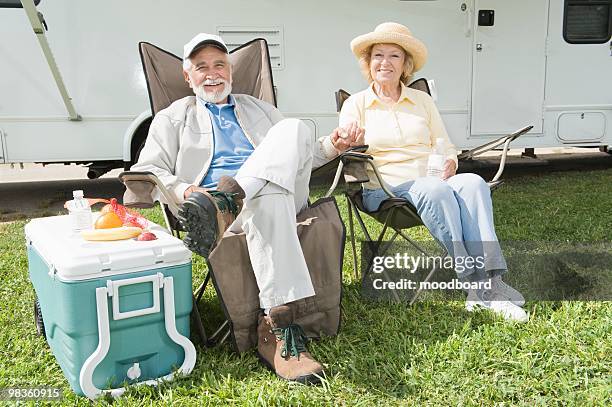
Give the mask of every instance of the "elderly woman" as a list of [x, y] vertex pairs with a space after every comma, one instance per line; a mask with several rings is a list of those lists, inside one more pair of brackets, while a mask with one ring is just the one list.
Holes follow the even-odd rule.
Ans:
[[[457, 272], [459, 280], [473, 282], [492, 280], [491, 289], [468, 290], [466, 309], [471, 310], [478, 306], [487, 308], [509, 320], [526, 321], [528, 316], [521, 307], [524, 303], [523, 296], [500, 279], [507, 269], [494, 229], [490, 190], [482, 178], [474, 174], [456, 174], [457, 164], [456, 151], [449, 138], [440, 115], [431, 97], [426, 93], [406, 87], [413, 73], [422, 68], [427, 59], [427, 50], [424, 44], [413, 36], [408, 28], [399, 23], [382, 23], [372, 32], [356, 37], [351, 43], [351, 49], [359, 61], [364, 75], [370, 83], [368, 88], [350, 97], [343, 106], [339, 117], [340, 127], [365, 129], [365, 142], [384, 181], [394, 194], [407, 200], [414, 205], [423, 222], [437, 240], [441, 242], [458, 264], [459, 257], [479, 259], [481, 267], [464, 268], [463, 272]], [[371, 172], [370, 182], [364, 184], [363, 199], [366, 208], [372, 212], [388, 197]], [[443, 139], [445, 161], [441, 177], [426, 176], [427, 160], [439, 138]]]

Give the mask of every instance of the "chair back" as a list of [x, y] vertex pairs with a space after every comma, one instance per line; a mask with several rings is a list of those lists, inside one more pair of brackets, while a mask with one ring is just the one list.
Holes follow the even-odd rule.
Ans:
[[340, 112], [343, 104], [350, 97], [350, 93], [342, 89], [339, 89], [335, 94], [337, 112]]
[[419, 78], [408, 85], [408, 87], [414, 89], [422, 91], [430, 95], [431, 95], [431, 93], [428, 81], [424, 78]]
[[[186, 96], [192, 96], [193, 92], [184, 79], [181, 58], [148, 42], [140, 42], [139, 49], [147, 86], [152, 114], [154, 115], [175, 101]], [[276, 102], [268, 46], [265, 39], [255, 39], [230, 51], [229, 59], [233, 66], [232, 81], [233, 93], [247, 94], [267, 102], [276, 106]]]
[[[419, 78], [408, 85], [408, 87], [414, 89], [419, 90], [431, 95], [430, 88], [427, 79], [423, 78]], [[339, 89], [339, 90], [335, 92], [335, 96], [337, 112], [340, 112], [342, 107], [344, 103], [351, 95], [351, 94], [343, 89]]]

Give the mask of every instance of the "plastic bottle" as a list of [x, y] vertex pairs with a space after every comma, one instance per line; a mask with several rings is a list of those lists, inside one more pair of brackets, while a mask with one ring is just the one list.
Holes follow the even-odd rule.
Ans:
[[445, 162], [444, 148], [444, 144], [445, 140], [442, 138], [437, 138], [433, 153], [429, 155], [427, 166], [427, 176], [441, 178], [443, 174], [443, 170]]
[[74, 199], [68, 202], [67, 206], [72, 223], [73, 230], [77, 231], [93, 229], [92, 212], [88, 202], [85, 198], [82, 190], [77, 190], [73, 192], [73, 197]]

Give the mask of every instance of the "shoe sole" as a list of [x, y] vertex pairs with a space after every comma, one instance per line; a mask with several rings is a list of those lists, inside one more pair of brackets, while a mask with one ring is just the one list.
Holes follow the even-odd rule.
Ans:
[[523, 300], [512, 300], [512, 298], [508, 295], [504, 294], [506, 293], [501, 292], [501, 293], [504, 297], [508, 298], [508, 301], [515, 305], [519, 307], [523, 307], [525, 305], [525, 301]]
[[[523, 297], [523, 299], [512, 299], [518, 297], [516, 294], [509, 292], [506, 290], [500, 289], [498, 289], [494, 291], [502, 295], [508, 299], [511, 303], [517, 306], [522, 307], [525, 305], [525, 301]], [[519, 295], [521, 294], [517, 292]]]
[[256, 353], [258, 358], [263, 365], [271, 371], [278, 377], [284, 380], [291, 382], [295, 382], [306, 385], [315, 385], [320, 383], [320, 377], [314, 374], [310, 374], [305, 376], [300, 376], [294, 379], [290, 379], [282, 376], [278, 374], [270, 363], [257, 351]]
[[214, 203], [204, 194], [197, 192], [193, 192], [185, 202], [181, 206], [177, 216], [182, 226], [188, 232], [183, 241], [185, 245], [189, 250], [207, 258], [216, 242], [218, 237], [217, 209]]
[[497, 316], [502, 318], [507, 321], [519, 323], [524, 323], [528, 322], [529, 318], [528, 314], [525, 319], [519, 319], [507, 318], [506, 316], [499, 312], [497, 312], [487, 307], [480, 304], [466, 304], [465, 307], [468, 312], [485, 311], [491, 312], [493, 314]]

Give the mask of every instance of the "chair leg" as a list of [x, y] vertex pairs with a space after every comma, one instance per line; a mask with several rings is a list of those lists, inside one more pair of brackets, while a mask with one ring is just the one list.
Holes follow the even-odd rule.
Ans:
[[193, 303], [192, 316], [194, 320], [195, 329], [200, 337], [202, 345], [208, 348], [213, 347], [226, 341], [231, 333], [228, 320], [225, 320], [213, 334], [209, 337], [207, 336], [199, 310], [198, 305], [211, 278], [211, 273], [209, 270], [203, 282], [196, 291], [193, 296]]
[[415, 248], [422, 254], [426, 256], [430, 256], [430, 254], [423, 249], [417, 244], [411, 238], [406, 235], [400, 230], [398, 230], [399, 235], [403, 238]]
[[[370, 247], [372, 254], [367, 264], [367, 268], [364, 272], [365, 274], [369, 273], [373, 265], [373, 260], [377, 255], [381, 255], [379, 252], [381, 244], [384, 238], [386, 232], [388, 228], [388, 221], [391, 215], [394, 211], [394, 209], [391, 209], [388, 214], [383, 225], [383, 228], [374, 244], [370, 238]], [[386, 246], [384, 251], [386, 251], [390, 245], [395, 239], [397, 235], [397, 230], [391, 240]]]
[[[388, 227], [388, 222], [392, 217], [396, 209], [393, 209], [389, 211], [383, 224], [383, 229], [378, 236], [377, 240], [374, 242], [365, 225], [358, 211], [347, 197], [349, 204], [349, 226], [353, 235], [353, 253], [355, 253], [353, 223], [353, 215], [352, 210], [355, 210], [355, 216], [365, 236], [372, 254], [366, 265], [365, 269], [362, 270], [362, 278], [370, 272], [373, 266], [373, 261], [376, 256], [384, 254], [399, 235], [414, 245], [414, 243], [405, 235], [399, 230], [393, 229], [394, 233], [389, 242], [381, 247], [382, 242], [385, 236]], [[393, 295], [396, 301], [400, 300], [399, 295], [393, 290]], [[416, 246], [418, 250], [424, 253], [418, 246]], [[354, 257], [354, 265], [356, 265], [356, 257]], [[355, 274], [357, 278], [357, 272], [355, 269]]]
[[[382, 234], [377, 242], [378, 248], [376, 252], [374, 252], [368, 263], [368, 267], [364, 273], [364, 275], [370, 274], [373, 267], [373, 261], [376, 256], [383, 256], [396, 239], [398, 235], [397, 230], [386, 245], [380, 246], [381, 241], [384, 237], [384, 234]], [[392, 292], [395, 301], [400, 302], [400, 297], [394, 289]], [[383, 275], [388, 282], [390, 279], [386, 271], [387, 270], [383, 270]]]
[[373, 240], [372, 239], [367, 229], [363, 220], [356, 207], [353, 205], [355, 213], [355, 216], [358, 221], [367, 241], [371, 242]]
[[386, 244], [381, 246], [382, 240], [378, 240], [375, 246], [376, 250], [372, 254], [372, 255], [367, 264], [366, 274], [370, 272], [373, 265], [373, 261], [374, 257], [378, 256], [382, 256], [386, 253], [389, 248], [393, 243], [398, 235], [397, 231], [395, 231], [390, 240]]
[[[231, 331], [228, 320], [225, 320], [219, 327], [211, 336], [207, 342], [207, 347], [213, 347], [217, 345], [221, 344], [226, 341], [231, 333]], [[221, 339], [217, 339], [220, 337], [221, 335]]]
[[[365, 237], [365, 241], [372, 252], [373, 253], [375, 253], [374, 247], [374, 243], [369, 232], [368, 231], [362, 218], [357, 207], [353, 204], [351, 204], [355, 218], [356, 218]], [[365, 274], [365, 270], [362, 270], [362, 278], [364, 272]], [[356, 242], [356, 238], [355, 236], [355, 240]], [[364, 255], [362, 252], [362, 256]]]
[[[372, 259], [369, 259], [371, 263], [375, 255], [379, 252], [381, 244], [384, 238], [386, 232], [388, 228], [388, 224], [385, 222], [384, 226], [383, 224], [383, 229], [379, 235], [376, 241], [372, 247]], [[368, 271], [371, 265], [368, 262]]]
[[351, 238], [351, 242], [353, 258], [353, 266], [355, 279], [358, 280], [359, 276], [357, 260], [356, 245], [356, 239], [354, 226], [353, 211], [353, 206], [349, 197], [346, 196], [348, 212], [349, 216], [349, 227]]
[[422, 291], [422, 284], [427, 282], [432, 278], [434, 274], [437, 269], [434, 264], [434, 266], [426, 277], [419, 285], [419, 287], [413, 297], [409, 303], [411, 307], [416, 301], [420, 295]]
[[175, 236], [175, 230], [171, 227], [171, 223], [166, 211], [166, 209], [164, 205], [160, 200], [159, 202], [162, 214], [164, 218], [164, 221], [166, 225], [167, 230], [174, 236]]
[[[410, 299], [409, 305], [412, 306], [420, 296], [422, 292], [422, 284], [430, 281], [433, 276], [437, 270], [435, 263], [434, 265], [426, 277], [419, 285], [419, 287], [411, 300]], [[427, 257], [431, 255], [421, 247], [409, 237], [400, 230], [396, 230], [397, 233], [415, 248], [422, 254]], [[446, 249], [443, 249], [443, 254], [442, 252], [441, 257], [445, 257], [447, 253], [448, 253]]]
[[204, 282], [199, 286], [194, 295], [196, 296], [196, 301], [198, 302], [200, 301], [205, 290], [210, 280], [211, 275], [210, 271], [209, 271], [206, 276]]
[[208, 347], [209, 339], [204, 328], [198, 306], [199, 303], [207, 285], [210, 277], [210, 272], [208, 272], [203, 283], [197, 289], [193, 296], [193, 303], [192, 314], [194, 321], [195, 328], [201, 338], [201, 342], [204, 347]]
[[207, 347], [209, 340], [202, 322], [201, 316], [198, 307], [198, 303], [193, 295], [192, 299], [193, 303], [192, 312], [191, 314], [194, 321], [194, 325], [199, 337], [201, 341], [202, 346]]

